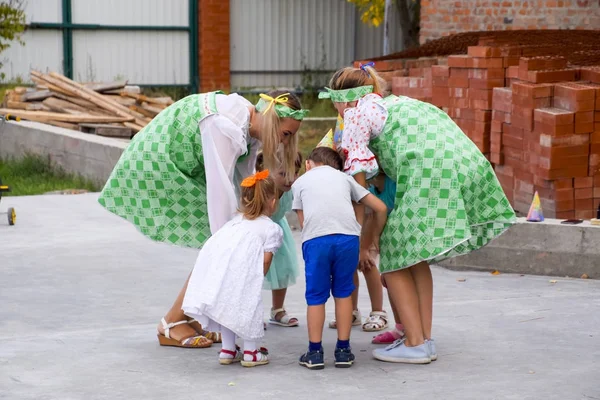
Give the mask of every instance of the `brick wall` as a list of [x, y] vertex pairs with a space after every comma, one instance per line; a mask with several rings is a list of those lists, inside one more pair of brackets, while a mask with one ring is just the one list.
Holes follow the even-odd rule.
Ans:
[[229, 90], [230, 86], [230, 0], [198, 0], [198, 8], [199, 16], [198, 20], [199, 50], [199, 66], [200, 88], [201, 92], [217, 90]]
[[600, 0], [502, 0], [498, 1], [486, 0], [421, 0], [421, 20], [420, 39], [421, 43], [444, 36], [460, 32], [521, 29], [600, 29]]

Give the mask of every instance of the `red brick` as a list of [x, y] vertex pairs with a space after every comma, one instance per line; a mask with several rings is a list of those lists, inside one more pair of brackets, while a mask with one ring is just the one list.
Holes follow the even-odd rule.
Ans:
[[458, 68], [450, 68], [450, 78], [469, 78], [469, 73], [470, 69]]
[[505, 132], [502, 136], [502, 142], [503, 146], [510, 147], [514, 149], [518, 149], [522, 151], [523, 149], [523, 138], [517, 136], [507, 135]]
[[594, 128], [594, 126], [593, 122], [589, 122], [591, 123], [576, 123], [575, 126], [575, 133], [578, 134], [584, 134], [593, 132]]
[[514, 95], [512, 99], [513, 105], [521, 107], [536, 108], [544, 108], [551, 107], [552, 102], [550, 97], [536, 98], [531, 98], [522, 96]]
[[435, 76], [432, 79], [432, 85], [434, 88], [437, 87], [448, 87], [449, 85], [449, 77], [445, 77]]
[[468, 55], [471, 57], [479, 57], [484, 58], [497, 57], [501, 57], [502, 53], [501, 49], [496, 47], [482, 46], [468, 46]]
[[547, 84], [534, 84], [525, 82], [512, 83], [512, 90], [514, 95], [523, 96], [534, 98], [551, 97], [553, 94], [553, 85]]
[[431, 67], [432, 75], [434, 77], [449, 77], [450, 75], [450, 67], [448, 66], [439, 65], [435, 65]]
[[573, 135], [555, 136], [541, 133], [540, 138], [540, 145], [545, 147], [562, 146], [573, 146], [580, 145], [589, 144], [589, 137], [586, 135]]
[[563, 57], [558, 57], [549, 56], [545, 57], [524, 57], [520, 58], [519, 63], [519, 68], [526, 71], [546, 70], [565, 69], [567, 66], [567, 60]]
[[493, 110], [492, 113], [492, 120], [494, 121], [498, 121], [504, 123], [510, 123], [510, 112], [505, 112], [497, 110]]
[[[596, 198], [600, 198], [600, 186], [598, 187], [594, 187], [593, 190], [593, 197]], [[594, 203], [597, 204], [599, 203]]]
[[492, 101], [484, 100], [478, 100], [470, 99], [468, 105], [468, 107], [475, 109], [484, 110], [491, 110], [492, 106]]
[[574, 185], [573, 187], [577, 189], [585, 188], [589, 188], [594, 187], [593, 182], [594, 184], [593, 177], [586, 177], [584, 178], [576, 178], [574, 181]]
[[484, 100], [489, 101], [491, 102], [493, 98], [493, 91], [489, 89], [471, 89], [473, 88], [469, 89], [469, 95], [470, 99], [477, 100]]
[[555, 107], [571, 111], [577, 112], [594, 111], [594, 101], [592, 100], [580, 101], [576, 101], [572, 99], [561, 97], [554, 97], [553, 102], [554, 107]]
[[518, 69], [520, 57], [518, 56], [507, 56], [509, 57], [504, 57], [503, 62], [503, 66], [506, 68], [515, 67]]
[[521, 128], [527, 131], [532, 131], [533, 129], [533, 118], [531, 117], [525, 117], [518, 115], [513, 115], [515, 114], [511, 115], [511, 125], [517, 128]]
[[573, 210], [569, 210], [571, 211], [556, 211], [555, 218], [558, 219], [564, 219], [562, 220], [570, 219], [574, 219], [575, 217], [575, 211]]
[[[574, 134], [575, 128], [575, 124], [565, 125], [550, 125], [535, 121], [534, 126], [534, 131], [541, 134], [545, 134], [555, 136], [559, 136], [570, 135]], [[514, 122], [514, 116], [513, 119]]]
[[469, 86], [469, 80], [468, 78], [456, 77], [450, 77], [448, 80], [448, 85], [449, 87], [453, 87], [468, 88]]
[[[593, 210], [593, 200], [592, 198], [578, 199], [576, 197], [575, 202], [575, 207], [576, 211], [579, 210]], [[592, 217], [587, 217], [590, 218]]]
[[550, 147], [540, 146], [539, 154], [541, 157], [552, 158], [562, 158], [572, 156], [589, 156], [589, 145], [578, 145], [576, 146], [556, 146]]
[[534, 121], [553, 126], [560, 125], [571, 125], [574, 123], [575, 113], [568, 111], [556, 108], [542, 108], [534, 110]]
[[518, 79], [519, 75], [519, 70], [518, 65], [514, 65], [516, 66], [509, 66], [509, 67], [505, 69], [505, 77], [511, 79]]
[[[491, 120], [491, 131], [493, 132], [497, 132], [501, 133], [502, 131], [502, 127], [503, 123], [502, 122], [493, 120], [492, 122]], [[498, 136], [500, 136], [499, 134]]]
[[593, 123], [594, 121], [594, 112], [592, 111], [589, 111], [585, 112], [579, 112], [575, 113], [575, 123]]
[[496, 69], [504, 67], [504, 62], [503, 58], [483, 58], [473, 57], [470, 62], [471, 63], [467, 62], [469, 67], [474, 68], [496, 68]]
[[581, 69], [581, 79], [583, 80], [590, 81], [596, 83], [600, 83], [600, 68], [596, 67], [584, 67], [582, 68]]
[[[595, 214], [594, 210], [582, 209], [576, 209], [575, 212], [575, 218], [579, 219], [588, 220], [594, 218], [595, 218], [596, 214]], [[577, 203], [576, 206], [577, 208]]]
[[566, 82], [562, 83], [556, 83], [554, 90], [554, 97], [562, 97], [575, 100], [576, 101], [595, 100], [595, 90], [591, 88], [585, 86], [574, 82]]
[[476, 79], [505, 79], [505, 72], [504, 68], [500, 68], [480, 69], [475, 68], [471, 69], [468, 69], [468, 77]]
[[[587, 166], [581, 165], [575, 165], [575, 166], [560, 168], [553, 169], [549, 169], [541, 167], [537, 169], [537, 172], [542, 178], [550, 180], [562, 178], [577, 177], [582, 177], [587, 176]], [[567, 165], [571, 164], [568, 160], [564, 161], [563, 159], [562, 163]]]
[[493, 153], [493, 151], [490, 155], [490, 162], [495, 165], [502, 165], [504, 162], [504, 158], [503, 154]]
[[[390, 71], [401, 70], [399, 69], [410, 68], [405, 65], [405, 60], [384, 60], [380, 61], [377, 61], [375, 67], [378, 72]], [[369, 61], [362, 60], [364, 61], [355, 62], [355, 68], [359, 67], [360, 63], [366, 64]]]
[[590, 136], [590, 142], [593, 143], [600, 143], [600, 131], [595, 131], [597, 132], [593, 132]]
[[[560, 178], [573, 177], [587, 177], [587, 166], [588, 158], [587, 154], [582, 156], [554, 157], [549, 158], [547, 157], [539, 157], [539, 164], [540, 168], [550, 170], [570, 169], [577, 167], [583, 168], [582, 169], [579, 174], [560, 176]], [[582, 172], [585, 166], [585, 173]]]
[[554, 200], [559, 201], [565, 201], [574, 200], [574, 189], [570, 188], [572, 189], [556, 189], [555, 191]]
[[[553, 83], [567, 81], [572, 81], [576, 80], [577, 70], [571, 69], [560, 69], [558, 70], [528, 71], [526, 79], [522, 79], [534, 83]], [[520, 73], [520, 78], [522, 76]]]
[[461, 68], [467, 68], [468, 66], [468, 60], [471, 58], [467, 55], [452, 55], [447, 58], [447, 60], [448, 66], [454, 68], [454, 67]]
[[503, 132], [509, 135], [522, 138], [524, 137], [524, 130], [511, 124], [508, 124], [503, 127]]
[[594, 198], [593, 197], [593, 188], [589, 188], [574, 189], [575, 200], [590, 199]]
[[553, 181], [554, 186], [556, 189], [560, 189], [573, 188], [574, 186], [574, 179], [570, 178], [568, 179], [560, 179]]
[[480, 79], [471, 78], [469, 81], [469, 87], [476, 89], [492, 89], [496, 87], [504, 87], [505, 82], [504, 78], [494, 79]]

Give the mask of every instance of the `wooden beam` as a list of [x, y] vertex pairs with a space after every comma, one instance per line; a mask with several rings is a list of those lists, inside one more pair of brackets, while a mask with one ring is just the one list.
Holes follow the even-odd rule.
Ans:
[[124, 122], [133, 121], [134, 117], [116, 117], [94, 116], [85, 114], [73, 115], [49, 112], [42, 112], [28, 111], [9, 109], [2, 108], [0, 111], [0, 115], [10, 114], [27, 120], [53, 120], [63, 122], [77, 122], [75, 123], [88, 122], [92, 123], [96, 122], [100, 123], [119, 122]]

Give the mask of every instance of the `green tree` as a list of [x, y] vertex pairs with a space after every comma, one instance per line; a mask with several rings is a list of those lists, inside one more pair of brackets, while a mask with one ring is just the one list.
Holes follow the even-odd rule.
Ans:
[[[25, 29], [25, 14], [23, 8], [23, 0], [7, 0], [5, 1], [0, 1], [0, 53], [9, 48], [14, 40], [16, 40], [21, 44], [25, 43], [20, 39]], [[0, 73], [0, 79], [4, 81], [5, 73]], [[3, 64], [2, 60], [0, 60], [0, 68], [2, 68]]]
[[[398, 20], [401, 29], [403, 49], [417, 46], [419, 42], [420, 0], [392, 0], [397, 10]], [[361, 20], [366, 24], [377, 27], [384, 22], [385, 6], [385, 0], [346, 0], [354, 4], [358, 9], [361, 14]]]

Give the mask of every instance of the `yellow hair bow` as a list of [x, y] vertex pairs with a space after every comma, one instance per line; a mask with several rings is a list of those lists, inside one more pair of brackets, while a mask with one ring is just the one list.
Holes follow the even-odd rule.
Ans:
[[266, 114], [270, 108], [274, 106], [277, 103], [286, 106], [289, 99], [288, 97], [290, 93], [285, 93], [280, 95], [275, 98], [272, 97], [266, 94], [264, 94], [260, 93], [260, 98], [270, 103], [268, 104], [267, 108], [263, 111], [263, 114]]
[[246, 188], [253, 187], [257, 182], [265, 179], [268, 178], [269, 174], [269, 170], [265, 168], [265, 170], [258, 172], [255, 174], [246, 178], [242, 181], [241, 186]]

